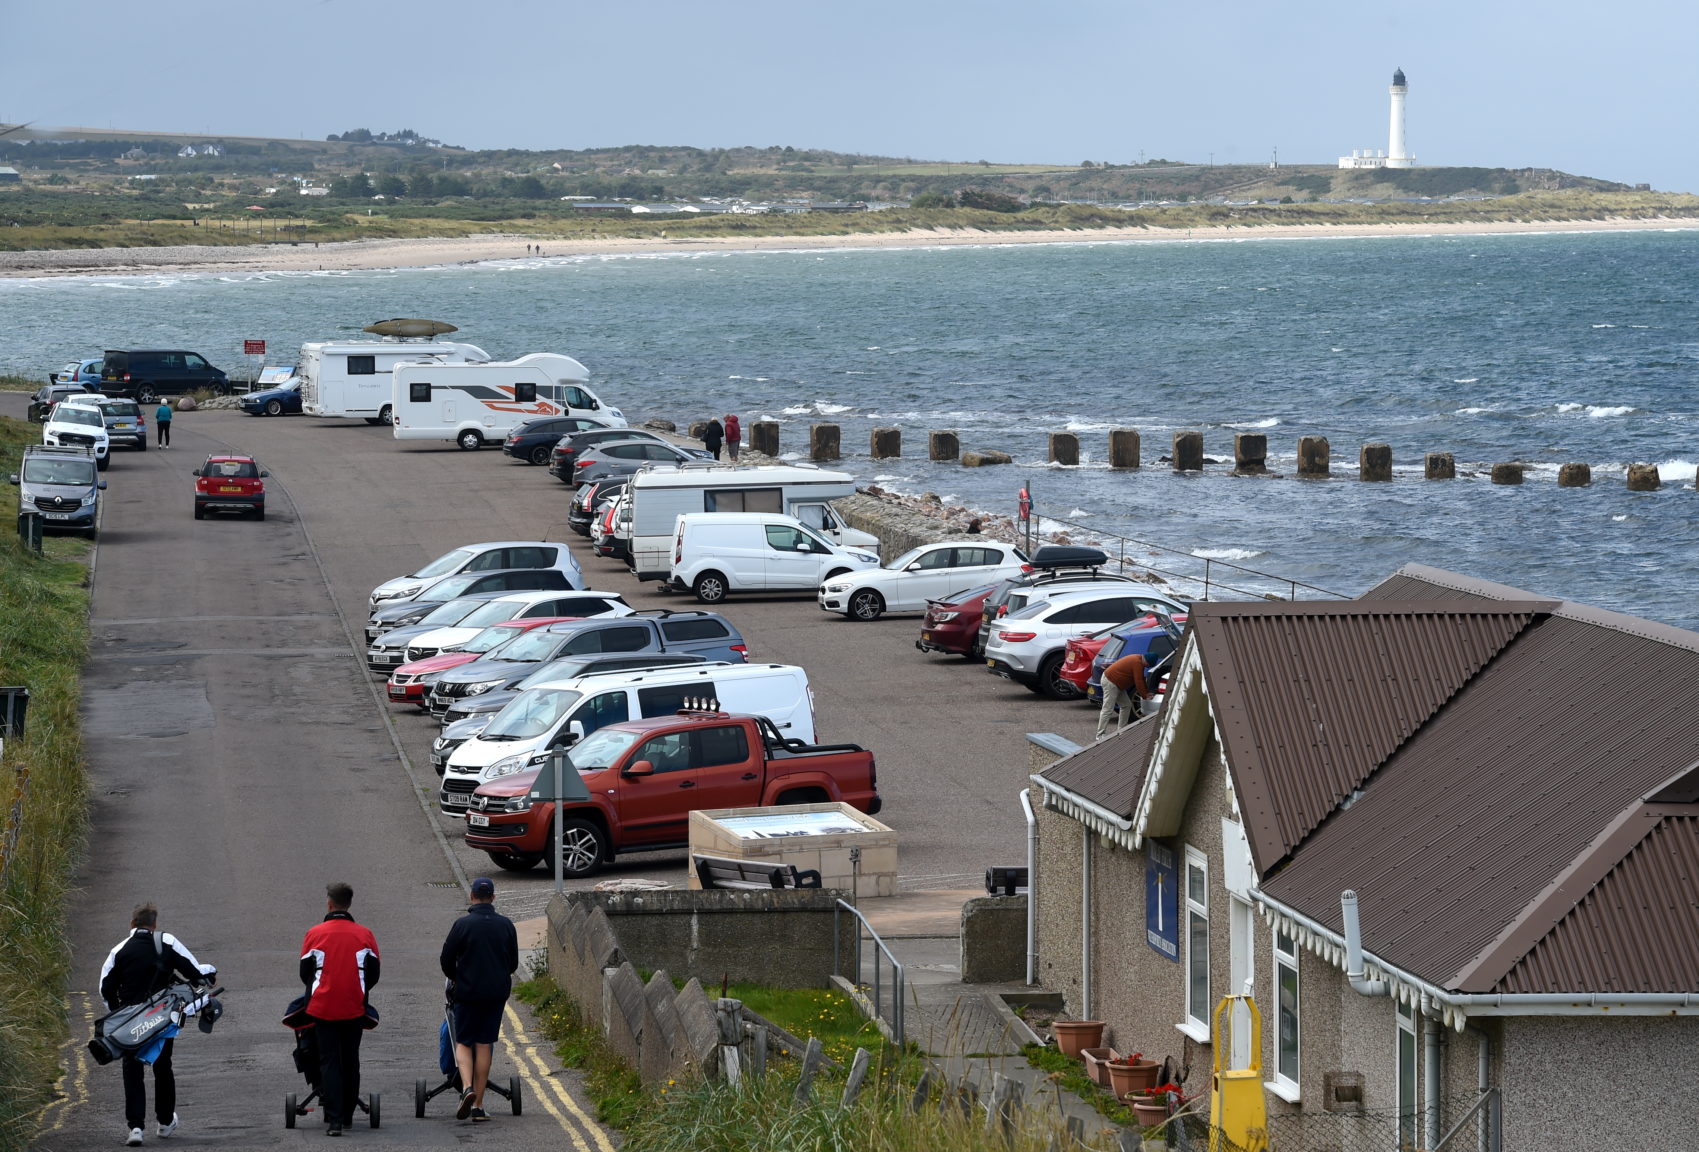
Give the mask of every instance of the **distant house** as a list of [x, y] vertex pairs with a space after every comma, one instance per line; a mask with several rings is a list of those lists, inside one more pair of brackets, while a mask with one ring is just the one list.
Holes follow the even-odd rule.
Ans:
[[0, 182], [21, 182], [21, 176], [19, 172], [14, 168], [8, 166], [6, 167], [0, 167]]
[[[1272, 1147], [1433, 1148], [1455, 1123], [1465, 1130], [1446, 1147], [1587, 1151], [1629, 1100], [1636, 1147], [1691, 1147], [1699, 1041], [1699, 634], [1411, 564], [1348, 603], [1198, 603], [1161, 713], [1049, 764], [1033, 777], [1037, 813], [1036, 954], [1042, 984], [1065, 994], [1071, 1015], [1107, 1020], [1115, 1048], [1190, 1060], [1192, 1093], [1208, 1092], [1216, 1008], [1223, 995], [1251, 990], [1264, 1018], [1260, 1051], [1235, 1025], [1225, 1067], [1260, 1065]], [[1360, 913], [1360, 942], [1347, 929], [1344, 892]]]
[[633, 205], [627, 203], [603, 201], [584, 201], [573, 198], [563, 197], [562, 200], [569, 200], [569, 206], [575, 211], [602, 214], [630, 214], [633, 210]]
[[148, 154], [143, 150], [139, 146], [123, 152], [121, 158], [126, 160], [137, 161], [145, 159]]
[[316, 186], [304, 185], [298, 189], [299, 194], [303, 196], [314, 197], [321, 197], [329, 195], [329, 188]]
[[197, 155], [197, 151], [193, 145], [184, 145], [178, 150], [177, 154], [179, 158], [189, 158]]

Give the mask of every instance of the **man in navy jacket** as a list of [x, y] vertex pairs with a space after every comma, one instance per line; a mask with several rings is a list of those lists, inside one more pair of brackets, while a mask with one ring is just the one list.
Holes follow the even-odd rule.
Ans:
[[512, 921], [494, 910], [494, 884], [489, 878], [479, 877], [470, 884], [471, 902], [468, 912], [453, 924], [440, 954], [440, 968], [450, 982], [456, 1044], [455, 1055], [463, 1090], [456, 1118], [478, 1121], [489, 1119], [482, 1106], [503, 1010], [511, 991], [512, 974], [518, 967], [517, 933]]

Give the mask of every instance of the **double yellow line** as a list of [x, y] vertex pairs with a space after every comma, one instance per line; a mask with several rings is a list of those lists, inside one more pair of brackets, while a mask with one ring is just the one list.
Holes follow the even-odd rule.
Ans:
[[[64, 1091], [43, 1107], [40, 1113], [41, 1128], [39, 1134], [43, 1135], [61, 1130], [73, 1108], [80, 1106], [89, 1099], [88, 1078], [91, 1063], [85, 1047], [76, 1041], [77, 1029], [71, 1028], [72, 1039], [67, 1046], [69, 1053]], [[91, 1035], [95, 1017], [91, 997], [86, 993], [71, 993], [70, 998], [73, 1016], [80, 1014], [85, 1024], [83, 1033]]]
[[507, 1048], [532, 1094], [561, 1126], [579, 1152], [592, 1152], [592, 1144], [597, 1152], [615, 1152], [604, 1130], [573, 1098], [559, 1078], [551, 1073], [546, 1060], [539, 1050], [543, 1045], [529, 1033], [510, 1001], [505, 1009], [508, 1032]]

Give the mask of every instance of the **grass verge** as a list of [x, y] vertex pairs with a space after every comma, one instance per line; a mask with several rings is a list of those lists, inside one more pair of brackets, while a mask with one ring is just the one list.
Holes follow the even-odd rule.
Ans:
[[[10, 809], [19, 769], [29, 769], [29, 783], [16, 838], [0, 888], [0, 1040], [0, 1152], [25, 1149], [34, 1134], [34, 1115], [55, 1091], [60, 1045], [66, 1033], [65, 992], [70, 963], [65, 916], [66, 895], [86, 838], [87, 794], [78, 711], [80, 672], [88, 641], [87, 542], [50, 536], [40, 558], [24, 550], [11, 528], [16, 497], [5, 500], [0, 535], [0, 684], [30, 687], [26, 737], [6, 740], [0, 772], [0, 802]], [[17, 472], [23, 444], [38, 442], [38, 430], [23, 422], [0, 417], [0, 476]]]

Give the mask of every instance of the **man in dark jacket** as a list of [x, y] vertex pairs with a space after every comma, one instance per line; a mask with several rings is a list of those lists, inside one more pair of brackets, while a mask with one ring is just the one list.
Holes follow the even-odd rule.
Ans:
[[453, 924], [439, 955], [441, 970], [451, 983], [457, 1063], [463, 1090], [456, 1118], [480, 1122], [489, 1119], [482, 1106], [503, 1010], [511, 991], [512, 974], [518, 967], [517, 933], [513, 922], [493, 909], [494, 887], [492, 880], [480, 876], [470, 884], [471, 902], [467, 913]]
[[[143, 1002], [178, 981], [205, 982], [217, 976], [214, 967], [201, 964], [177, 938], [158, 930], [156, 905], [147, 903], [134, 908], [130, 934], [110, 951], [103, 967], [98, 989], [109, 1011]], [[122, 1064], [128, 1146], [143, 1144], [146, 1109], [144, 1066], [137, 1053], [124, 1053]], [[170, 1137], [179, 1125], [175, 1109], [175, 1083], [172, 1059], [173, 1040], [167, 1039], [153, 1063], [157, 1136]]]
[[328, 1136], [339, 1136], [353, 1121], [360, 1084], [359, 1047], [367, 1021], [367, 996], [380, 977], [380, 957], [373, 932], [356, 922], [349, 911], [354, 893], [350, 885], [338, 881], [327, 886], [327, 915], [304, 936], [299, 968], [301, 981], [310, 988], [306, 1012], [313, 1021], [320, 1060], [320, 1087]]

